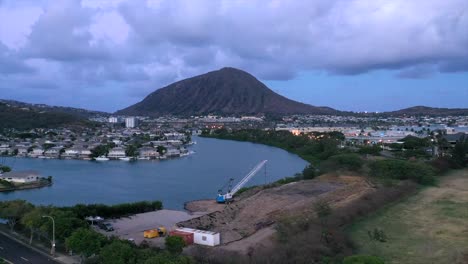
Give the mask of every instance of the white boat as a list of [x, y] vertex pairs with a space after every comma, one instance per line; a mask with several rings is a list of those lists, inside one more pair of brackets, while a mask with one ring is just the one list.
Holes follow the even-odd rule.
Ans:
[[100, 156], [94, 159], [97, 161], [109, 161], [109, 158], [108, 158], [104, 156]]
[[150, 160], [150, 158], [148, 157], [139, 157], [138, 160]]
[[119, 160], [125, 161], [129, 161], [132, 159], [129, 157], [121, 157], [123, 158], [119, 158]]

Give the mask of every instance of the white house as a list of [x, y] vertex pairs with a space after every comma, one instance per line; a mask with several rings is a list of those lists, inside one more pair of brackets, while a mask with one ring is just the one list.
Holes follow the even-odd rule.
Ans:
[[209, 231], [200, 230], [188, 228], [178, 228], [175, 230], [191, 233], [195, 234], [194, 235], [194, 243], [196, 244], [210, 246], [216, 246], [220, 244], [220, 233], [213, 232]]
[[67, 158], [75, 158], [79, 155], [80, 151], [79, 148], [68, 148], [70, 149], [66, 149], [63, 155], [62, 156], [62, 157]]
[[139, 157], [141, 158], [145, 158], [154, 159], [160, 156], [159, 155], [159, 154], [155, 148], [149, 147], [144, 147], [139, 149]]
[[63, 147], [53, 147], [49, 149], [44, 152], [44, 155], [48, 157], [58, 157], [60, 156], [60, 152], [62, 148]]
[[176, 148], [172, 147], [168, 147], [165, 154], [168, 157], [176, 157], [180, 156], [180, 151]]
[[44, 151], [42, 148], [37, 147], [33, 149], [32, 152], [31, 151], [28, 155], [31, 157], [38, 157], [43, 155]]
[[92, 153], [91, 150], [87, 149], [81, 149], [79, 153], [79, 157], [83, 159], [89, 159], [89, 157]]
[[10, 182], [21, 183], [26, 183], [38, 181], [40, 179], [39, 174], [35, 171], [16, 171], [14, 172], [9, 172], [1, 174], [0, 175], [0, 179], [5, 180]]
[[122, 158], [126, 157], [125, 150], [123, 148], [119, 147], [114, 147], [116, 148], [111, 149], [106, 157], [115, 159]]

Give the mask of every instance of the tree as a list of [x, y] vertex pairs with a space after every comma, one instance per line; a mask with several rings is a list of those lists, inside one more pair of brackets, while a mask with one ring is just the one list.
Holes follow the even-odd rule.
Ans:
[[15, 226], [26, 213], [33, 209], [33, 205], [24, 200], [14, 200], [10, 201], [2, 202], [0, 204], [0, 218], [2, 218], [6, 219], [11, 230], [12, 231], [13, 231]]
[[452, 158], [455, 163], [459, 166], [464, 167], [467, 165], [468, 159], [467, 161], [468, 147], [468, 137], [462, 136], [456, 143], [452, 153]]
[[100, 259], [102, 264], [132, 264], [136, 263], [136, 253], [134, 249], [128, 243], [118, 240], [114, 240], [113, 242], [103, 247], [100, 252]]
[[0, 171], [3, 172], [10, 172], [11, 170], [11, 168], [7, 166], [0, 166]]
[[94, 254], [98, 254], [105, 243], [107, 239], [102, 235], [88, 228], [80, 228], [73, 232], [71, 236], [66, 239], [66, 244], [67, 248], [72, 250], [86, 257], [90, 257]]
[[163, 146], [157, 146], [157, 152], [161, 155], [162, 155], [168, 150]]
[[[52, 216], [55, 220], [55, 229], [56, 237], [63, 241], [73, 233], [76, 229], [87, 226], [87, 223], [83, 220], [76, 217], [78, 216], [71, 211], [67, 210], [62, 210], [54, 208], [47, 214]], [[48, 234], [52, 234], [52, 230], [53, 226], [51, 221], [47, 221], [42, 225], [41, 230], [47, 232]]]
[[180, 237], [176, 236], [168, 236], [170, 237], [166, 237], [165, 242], [166, 249], [171, 253], [177, 255], [181, 253], [182, 253], [185, 244], [184, 240]]
[[37, 229], [39, 229], [44, 222], [42, 215], [44, 215], [42, 208], [38, 207], [37, 207], [27, 213], [22, 217], [20, 221], [22, 225], [30, 229], [30, 239], [29, 243], [32, 244], [34, 233]]
[[138, 149], [135, 145], [131, 144], [133, 145], [128, 145], [126, 148], [125, 152], [126, 156], [131, 157], [136, 157], [138, 154]]

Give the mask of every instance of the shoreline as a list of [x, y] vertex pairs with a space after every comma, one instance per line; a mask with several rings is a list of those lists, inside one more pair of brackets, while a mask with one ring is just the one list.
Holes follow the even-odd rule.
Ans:
[[119, 158], [110, 158], [106, 157], [110, 160], [101, 161], [97, 160], [94, 158], [78, 158], [62, 157], [58, 157], [36, 156], [38, 157], [32, 156], [10, 156], [0, 155], [0, 158], [6, 158], [17, 159], [15, 158], [24, 159], [28, 159], [49, 160], [68, 160], [89, 161], [96, 162], [117, 161], [131, 162], [140, 161], [152, 161], [167, 160], [181, 158], [188, 157], [195, 154], [197, 152], [191, 151], [188, 152], [183, 154], [181, 154], [178, 156], [166, 156], [155, 158], [138, 158], [134, 159], [129, 157], [131, 159], [129, 160], [123, 160]]
[[22, 190], [34, 189], [52, 186], [53, 182], [46, 182], [46, 180], [43, 180], [43, 183], [42, 181], [38, 184], [35, 183], [31, 184], [26, 184], [9, 188], [0, 188], [0, 193], [3, 192], [10, 192]]

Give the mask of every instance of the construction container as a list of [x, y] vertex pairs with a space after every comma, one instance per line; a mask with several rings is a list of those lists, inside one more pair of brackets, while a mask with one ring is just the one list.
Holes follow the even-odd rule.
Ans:
[[174, 231], [170, 231], [169, 235], [172, 236], [176, 236], [181, 237], [184, 241], [186, 245], [190, 245], [194, 243], [194, 234], [189, 232], [186, 232], [178, 230], [172, 230]]
[[145, 238], [149, 238], [162, 237], [166, 235], [166, 228], [164, 227], [160, 227], [158, 228], [144, 231], [144, 236]]
[[210, 246], [216, 246], [220, 244], [220, 234], [215, 232], [200, 230], [188, 228], [177, 228], [176, 231], [184, 232], [193, 234], [193, 242], [196, 244]]

